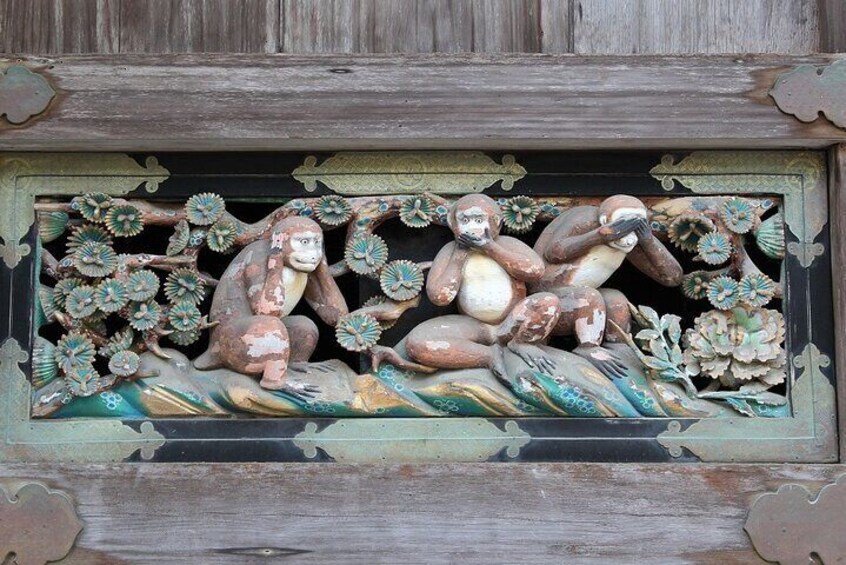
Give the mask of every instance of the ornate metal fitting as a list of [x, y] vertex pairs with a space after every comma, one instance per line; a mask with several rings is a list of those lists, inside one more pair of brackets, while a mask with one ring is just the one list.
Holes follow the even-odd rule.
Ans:
[[811, 562], [834, 563], [841, 561], [846, 553], [846, 539], [842, 534], [844, 523], [843, 507], [846, 503], [846, 475], [841, 475], [834, 484], [826, 485], [815, 499], [806, 487], [796, 484], [782, 485], [776, 493], [768, 493], [761, 496], [754, 502], [744, 527], [757, 551], [763, 559], [787, 565], [811, 563]]
[[779, 76], [769, 94], [775, 101], [780, 110], [795, 117], [803, 122], [814, 122], [821, 112], [836, 126], [846, 129], [846, 60], [839, 60], [827, 66], [801, 65], [790, 71]]
[[8, 122], [14, 125], [19, 125], [45, 110], [56, 93], [46, 78], [39, 74], [34, 73], [24, 66], [18, 65], [8, 68], [4, 74], [0, 74], [0, 117], [5, 115]]
[[5, 559], [11, 554], [15, 555], [14, 563], [30, 565], [39, 565], [64, 558], [70, 551], [78, 535], [83, 528], [83, 523], [80, 519], [69, 496], [61, 491], [54, 491], [39, 483], [29, 483], [14, 489], [17, 485], [9, 485], [9, 492], [0, 485], [0, 559]]

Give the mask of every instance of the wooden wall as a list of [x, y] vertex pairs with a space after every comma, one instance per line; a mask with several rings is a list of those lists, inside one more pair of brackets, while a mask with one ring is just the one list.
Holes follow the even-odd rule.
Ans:
[[842, 0], [215, 0], [0, 0], [0, 51], [7, 53], [53, 54], [58, 53], [176, 53], [193, 52], [264, 53], [388, 53], [499, 52], [599, 54], [786, 53], [790, 54], [846, 51], [846, 9]]

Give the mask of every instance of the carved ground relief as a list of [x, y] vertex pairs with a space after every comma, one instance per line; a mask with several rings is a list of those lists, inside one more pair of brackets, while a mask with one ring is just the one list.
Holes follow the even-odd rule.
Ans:
[[[366, 178], [346, 170], [334, 178], [327, 163], [320, 172], [333, 178], [323, 195], [245, 202], [219, 195], [213, 183], [180, 199], [152, 199], [81, 190], [75, 197], [40, 197], [35, 204], [37, 220], [35, 336], [31, 364], [32, 415], [39, 418], [98, 417], [138, 418], [188, 416], [475, 417], [777, 418], [790, 416], [788, 354], [786, 341], [784, 261], [786, 245], [784, 200], [780, 195], [696, 194], [628, 194], [622, 181], [617, 194], [570, 196], [520, 194], [520, 174], [506, 196], [481, 194], [482, 186], [457, 194], [426, 183], [423, 169], [419, 191], [366, 194]], [[353, 178], [356, 196], [343, 196], [337, 182]], [[326, 179], [308, 180], [311, 192]], [[503, 182], [499, 172], [485, 183]]]

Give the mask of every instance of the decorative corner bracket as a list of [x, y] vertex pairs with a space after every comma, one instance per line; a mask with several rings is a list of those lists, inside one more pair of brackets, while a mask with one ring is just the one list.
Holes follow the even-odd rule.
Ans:
[[69, 553], [83, 527], [83, 523], [77, 514], [71, 499], [65, 492], [51, 490], [40, 483], [17, 484], [0, 484], [0, 559], [4, 563], [10, 554], [14, 554], [13, 563], [39, 565], [62, 559]]
[[846, 503], [846, 475], [842, 475], [833, 483], [822, 488], [815, 499], [807, 487], [797, 484], [782, 485], [776, 493], [768, 493], [761, 496], [753, 503], [744, 528], [748, 534], [755, 549], [763, 559], [787, 565], [814, 563], [838, 563], [846, 553], [846, 538], [842, 534], [846, 521], [843, 508]]
[[822, 112], [828, 120], [838, 127], [846, 129], [846, 60], [839, 60], [826, 66], [802, 65], [779, 76], [769, 94], [774, 100], [781, 111], [793, 115], [802, 122], [814, 122]]
[[21, 125], [32, 117], [42, 113], [57, 94], [45, 76], [33, 72], [24, 66], [16, 65], [8, 68], [5, 73], [0, 73], [0, 119], [5, 115], [7, 121], [13, 125]]

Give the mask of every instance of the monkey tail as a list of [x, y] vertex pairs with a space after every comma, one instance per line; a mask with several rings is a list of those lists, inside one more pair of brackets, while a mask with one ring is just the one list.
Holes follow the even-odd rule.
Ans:
[[218, 355], [212, 351], [211, 347], [205, 351], [205, 352], [195, 359], [192, 363], [194, 367], [199, 370], [210, 370], [220, 368], [224, 366]]

